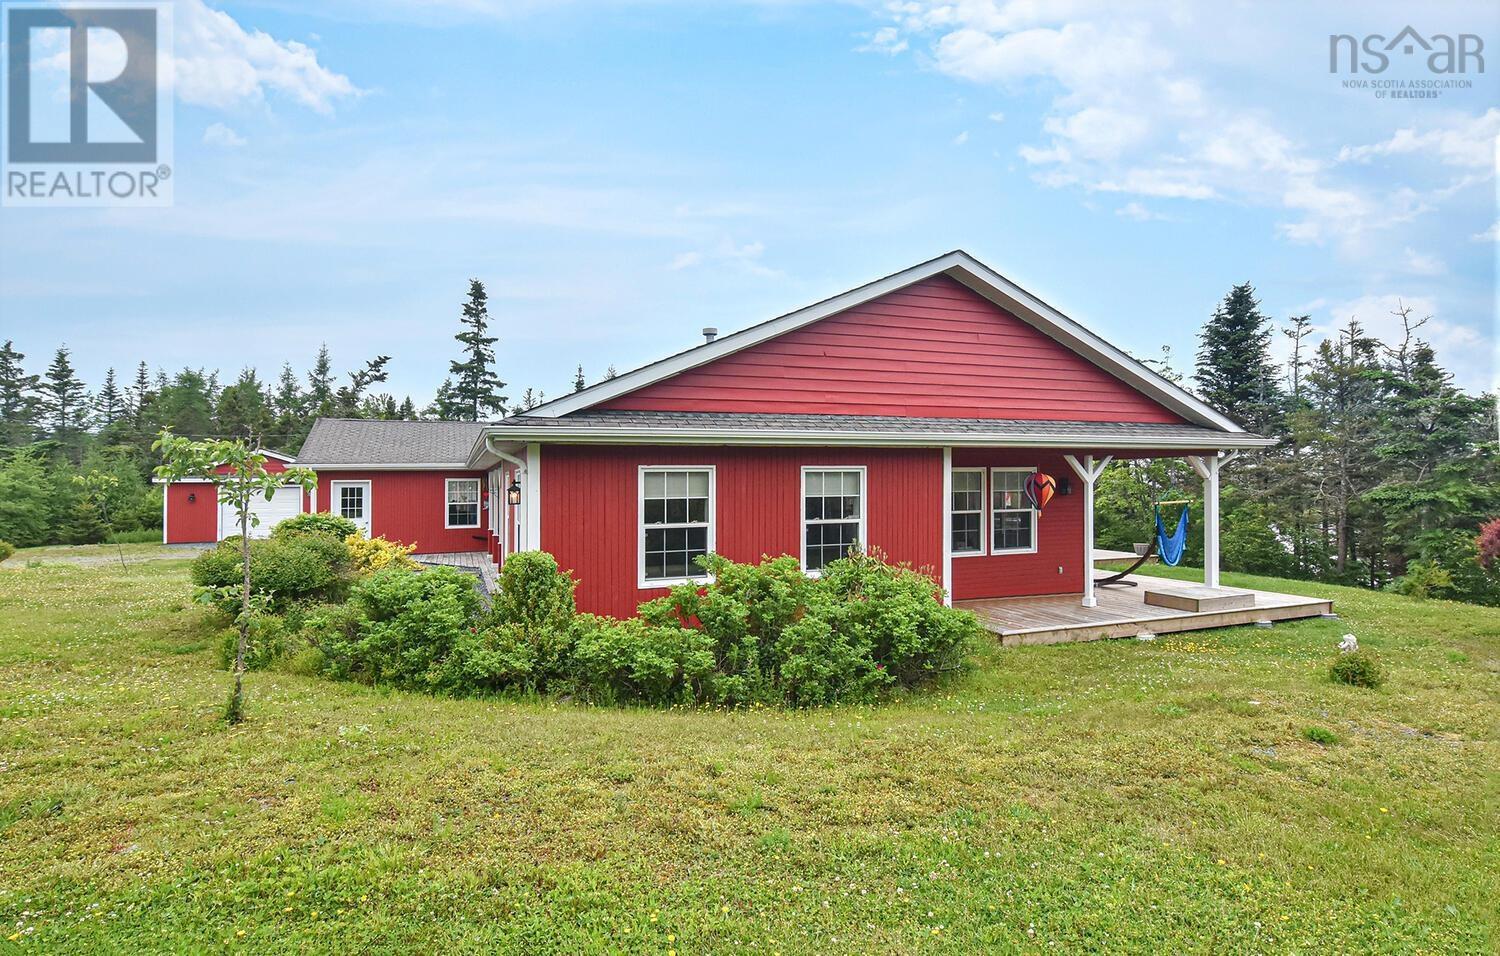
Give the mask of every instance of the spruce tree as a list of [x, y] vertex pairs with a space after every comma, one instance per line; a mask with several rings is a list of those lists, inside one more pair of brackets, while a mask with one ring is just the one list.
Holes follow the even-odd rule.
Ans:
[[239, 438], [258, 443], [274, 428], [274, 416], [254, 368], [244, 368], [235, 383], [220, 391], [216, 405], [216, 432], [220, 438]]
[[575, 393], [582, 390], [586, 387], [586, 383], [583, 366], [580, 363], [577, 367], [573, 384], [573, 390]]
[[149, 402], [153, 396], [148, 365], [145, 361], [141, 361], [138, 365], [134, 382], [129, 390], [132, 416], [134, 425], [137, 432], [142, 432], [145, 426], [145, 416]]
[[1271, 328], [1269, 318], [1260, 311], [1253, 287], [1248, 282], [1233, 287], [1201, 331], [1195, 375], [1200, 395], [1209, 404], [1253, 431], [1269, 434], [1276, 431], [1279, 421], [1280, 399], [1276, 367], [1270, 355]]
[[418, 413], [410, 396], [408, 395], [401, 404], [398, 410], [398, 416], [401, 420], [414, 421], [419, 419]]
[[479, 421], [494, 415], [505, 415], [506, 397], [500, 392], [506, 385], [494, 373], [496, 337], [487, 335], [488, 326], [487, 295], [483, 285], [478, 279], [471, 279], [468, 300], [462, 307], [461, 330], [454, 338], [463, 346], [461, 360], [450, 362], [453, 397], [452, 410], [457, 420]]
[[426, 414], [430, 417], [443, 421], [457, 420], [460, 413], [457, 408], [458, 401], [455, 394], [455, 390], [451, 378], [445, 378], [439, 386], [432, 402], [426, 409]]
[[7, 340], [0, 349], [0, 447], [11, 447], [28, 444], [36, 438], [39, 400], [36, 394], [39, 376], [25, 374], [23, 363], [25, 356], [14, 349], [12, 341]]
[[107, 371], [103, 384], [94, 400], [94, 410], [100, 428], [107, 428], [123, 418], [126, 413], [126, 401], [116, 382], [116, 372], [111, 366]]
[[52, 437], [58, 442], [72, 460], [76, 462], [81, 455], [83, 433], [88, 417], [88, 395], [84, 384], [72, 366], [68, 349], [64, 346], [58, 348], [39, 387], [46, 424]]
[[334, 382], [329, 353], [326, 343], [320, 346], [314, 365], [308, 374], [307, 413], [313, 417], [325, 417], [333, 414], [334, 402]]

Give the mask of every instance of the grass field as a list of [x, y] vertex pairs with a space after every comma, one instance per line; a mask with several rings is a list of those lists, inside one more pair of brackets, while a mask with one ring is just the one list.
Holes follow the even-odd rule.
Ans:
[[[0, 949], [91, 951], [215, 949], [702, 953], [1107, 951], [1496, 951], [1500, 800], [1496, 747], [1500, 611], [1228, 574], [1226, 583], [1333, 596], [1342, 619], [1054, 647], [985, 650], [971, 673], [944, 688], [887, 706], [799, 712], [619, 711], [552, 703], [433, 699], [275, 673], [250, 675], [248, 723], [231, 729], [218, 720], [228, 685], [180, 559], [144, 560], [150, 545], [128, 545], [136, 563], [59, 563], [22, 552], [0, 569]], [[1340, 635], [1351, 630], [1385, 662], [1390, 682], [1378, 692], [1333, 685], [1325, 674]]]

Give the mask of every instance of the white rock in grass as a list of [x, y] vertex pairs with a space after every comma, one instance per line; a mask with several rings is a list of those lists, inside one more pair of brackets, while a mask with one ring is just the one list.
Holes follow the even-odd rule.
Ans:
[[1344, 635], [1338, 647], [1342, 653], [1350, 653], [1358, 651], [1358, 640], [1354, 634], [1350, 633]]

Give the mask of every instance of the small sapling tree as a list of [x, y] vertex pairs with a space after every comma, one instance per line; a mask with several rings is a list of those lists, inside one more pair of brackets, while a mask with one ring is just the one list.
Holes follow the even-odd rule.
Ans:
[[[91, 470], [86, 474], [73, 476], [73, 482], [80, 487], [84, 500], [84, 506], [93, 509], [99, 517], [107, 539], [115, 533], [113, 517], [116, 512], [121, 492], [119, 479], [114, 475], [96, 470]], [[117, 552], [123, 569], [127, 568], [122, 547], [117, 539]]]
[[252, 510], [252, 502], [258, 494], [269, 501], [279, 489], [289, 485], [295, 494], [309, 491], [316, 485], [316, 475], [311, 469], [292, 467], [278, 473], [266, 470], [266, 456], [244, 440], [214, 440], [194, 441], [163, 430], [152, 447], [162, 455], [163, 463], [155, 469], [155, 475], [167, 482], [189, 479], [200, 479], [213, 482], [217, 490], [217, 502], [233, 509], [240, 531], [243, 569], [241, 603], [237, 621], [238, 638], [233, 670], [233, 687], [226, 711], [226, 720], [236, 724], [243, 718], [243, 677], [248, 634], [252, 616], [252, 594], [250, 530], [260, 522]]

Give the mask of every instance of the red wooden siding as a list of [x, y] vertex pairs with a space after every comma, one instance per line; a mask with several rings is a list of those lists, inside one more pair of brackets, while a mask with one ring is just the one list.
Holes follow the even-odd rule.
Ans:
[[638, 467], [642, 465], [716, 465], [716, 551], [736, 561], [755, 562], [764, 555], [801, 554], [801, 469], [803, 465], [867, 466], [867, 532], [870, 546], [884, 550], [892, 560], [908, 562], [939, 578], [942, 556], [940, 500], [942, 480], [941, 452], [936, 449], [870, 449], [547, 446], [541, 452], [541, 544], [578, 578], [577, 600], [581, 610], [618, 616], [633, 616], [639, 603], [666, 593], [666, 589], [638, 587]]
[[216, 486], [207, 482], [176, 482], [166, 486], [166, 519], [165, 542], [171, 544], [214, 542], [218, 539], [218, 507]]
[[1182, 422], [1181, 417], [947, 276], [934, 277], [723, 358], [600, 404], [604, 409], [866, 414], [917, 417], [967, 417], [1070, 421]]
[[[370, 499], [371, 533], [375, 536], [416, 546], [416, 553], [486, 551], [488, 546], [487, 522], [489, 502], [484, 499], [484, 471], [383, 471], [318, 471], [317, 508], [323, 513], [331, 510], [330, 481], [367, 481], [371, 482]], [[462, 477], [481, 479], [481, 514], [479, 527], [446, 529], [446, 496], [445, 479]]]
[[[1074, 488], [1071, 496], [1056, 495], [1037, 518], [1036, 553], [953, 557], [953, 599], [957, 600], [1059, 593], [1081, 593], [1083, 588], [1082, 531], [1082, 496], [1077, 478], [1060, 453], [1022, 450], [954, 449], [953, 467], [1035, 467], [1059, 480], [1068, 479]], [[989, 512], [990, 482], [986, 471], [985, 545], [989, 548], [992, 519]]]

